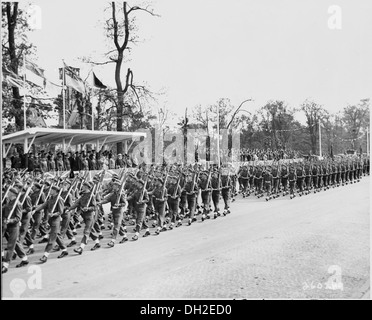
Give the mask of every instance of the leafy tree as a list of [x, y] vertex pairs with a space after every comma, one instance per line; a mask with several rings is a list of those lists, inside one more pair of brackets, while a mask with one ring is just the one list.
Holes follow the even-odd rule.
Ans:
[[318, 138], [318, 129], [319, 121], [323, 119], [328, 113], [323, 106], [307, 98], [301, 105], [299, 110], [300, 110], [304, 113], [306, 117], [307, 127], [309, 134], [310, 141], [311, 145], [311, 150], [313, 154], [316, 154]]

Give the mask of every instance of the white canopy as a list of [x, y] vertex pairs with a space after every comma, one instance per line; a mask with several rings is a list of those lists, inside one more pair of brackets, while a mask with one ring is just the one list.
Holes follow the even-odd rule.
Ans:
[[2, 136], [1, 141], [4, 149], [6, 144], [10, 144], [8, 150], [4, 150], [6, 156], [12, 144], [24, 144], [25, 148], [25, 152], [28, 152], [33, 143], [38, 144], [63, 144], [65, 150], [71, 146], [69, 145], [78, 145], [90, 143], [96, 144], [98, 148], [104, 144], [122, 142], [126, 140], [131, 140], [142, 137], [146, 137], [146, 133], [138, 132], [97, 131], [89, 130], [61, 129], [43, 128], [29, 128], [29, 129]]

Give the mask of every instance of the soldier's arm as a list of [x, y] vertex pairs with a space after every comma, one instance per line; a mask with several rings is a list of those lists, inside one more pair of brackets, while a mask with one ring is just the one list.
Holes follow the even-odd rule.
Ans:
[[126, 202], [127, 202], [126, 195], [125, 194], [121, 194], [121, 195], [119, 203], [123, 205], [121, 206], [125, 206]]
[[100, 204], [105, 204], [111, 202], [111, 200], [112, 194], [109, 194], [109, 195], [103, 198], [100, 202]]
[[22, 213], [30, 212], [32, 209], [32, 202], [30, 197], [28, 195], [23, 205], [23, 208]]
[[34, 211], [36, 212], [41, 210], [47, 207], [48, 202], [46, 201], [44, 201], [44, 202], [36, 207]]
[[8, 220], [8, 223], [12, 224], [16, 224], [20, 222], [22, 215], [22, 209], [20, 204], [18, 203], [17, 203], [13, 214], [14, 216], [15, 217]]
[[71, 194], [69, 194], [66, 200], [66, 202], [65, 206], [69, 208], [72, 206], [73, 202], [73, 200]]
[[59, 196], [55, 211], [52, 213], [51, 214], [55, 215], [53, 216], [58, 216], [62, 215], [62, 214], [64, 210], [64, 203], [62, 198], [60, 197]]
[[78, 200], [73, 203], [69, 209], [69, 211], [70, 211], [76, 208], [81, 207], [81, 202], [80, 197]]
[[147, 192], [145, 189], [143, 198], [142, 202], [144, 203], [147, 203], [149, 201], [149, 197]]
[[90, 205], [88, 208], [88, 210], [94, 210], [96, 206], [96, 199], [93, 197], [92, 197], [89, 205]]

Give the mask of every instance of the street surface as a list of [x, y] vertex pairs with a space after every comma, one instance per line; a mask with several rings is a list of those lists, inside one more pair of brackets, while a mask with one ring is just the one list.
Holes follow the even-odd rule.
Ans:
[[[231, 207], [232, 213], [226, 216], [201, 222], [198, 215], [198, 222], [189, 227], [185, 221], [182, 227], [145, 238], [141, 238], [135, 242], [131, 241], [133, 227], [127, 226], [129, 241], [111, 248], [107, 246], [110, 230], [104, 230], [105, 239], [101, 240], [102, 248], [94, 252], [89, 251], [93, 244], [91, 239], [81, 257], [69, 249], [69, 256], [57, 260], [58, 252], [51, 254], [46, 264], [40, 265], [38, 261], [46, 245], [37, 243], [35, 254], [29, 257], [31, 264], [18, 270], [14, 267], [20, 260], [12, 261], [9, 271], [2, 278], [2, 294], [4, 298], [12, 298], [18, 295], [22, 298], [95, 298], [118, 299], [263, 299], [298, 299], [369, 298], [370, 256], [370, 177], [364, 177], [361, 182], [289, 200], [288, 196], [266, 202], [264, 198], [249, 197], [244, 200], [240, 194]], [[20, 286], [18, 282], [28, 283], [34, 266], [41, 266], [41, 289]], [[328, 287], [333, 278], [341, 287]], [[81, 240], [81, 230], [76, 240]]]

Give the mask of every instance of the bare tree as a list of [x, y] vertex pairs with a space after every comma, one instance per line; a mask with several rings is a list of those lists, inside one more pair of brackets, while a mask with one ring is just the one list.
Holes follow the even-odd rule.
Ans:
[[[157, 16], [149, 7], [131, 6], [126, 2], [123, 2], [122, 6], [117, 8], [116, 3], [112, 2], [110, 7], [111, 11], [111, 17], [105, 23], [105, 29], [107, 37], [113, 41], [114, 48], [106, 53], [108, 57], [108, 61], [102, 62], [96, 62], [92, 64], [100, 65], [114, 63], [115, 67], [116, 98], [117, 102], [115, 103], [116, 109], [116, 131], [122, 131], [129, 128], [129, 121], [124, 121], [129, 119], [132, 112], [133, 105], [125, 101], [130, 91], [137, 99], [139, 105], [141, 109], [140, 96], [151, 93], [143, 86], [138, 86], [134, 84], [134, 72], [129, 68], [127, 68], [125, 79], [122, 79], [121, 73], [123, 65], [125, 61], [126, 53], [131, 50], [130, 44], [135, 44], [138, 40], [135, 32], [136, 28], [134, 12], [144, 12], [153, 16]], [[122, 154], [123, 150], [122, 143], [117, 143], [117, 152]]]

